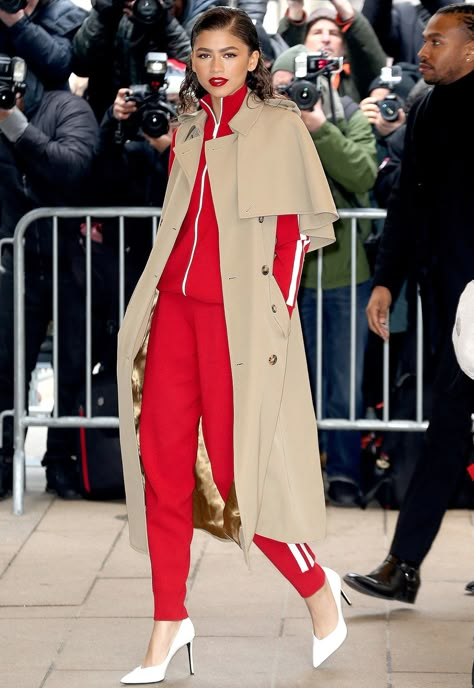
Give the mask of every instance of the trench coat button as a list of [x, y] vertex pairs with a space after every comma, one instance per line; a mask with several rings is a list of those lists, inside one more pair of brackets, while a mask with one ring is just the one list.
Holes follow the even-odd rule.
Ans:
[[270, 356], [268, 360], [270, 364], [271, 365], [275, 365], [277, 361], [277, 356], [274, 354]]
[[265, 265], [263, 265], [261, 269], [262, 274], [264, 275], [268, 275], [270, 271], [269, 266]]
[[277, 311], [277, 306], [274, 304], [272, 304], [271, 309], [273, 313], [276, 313]]
[[263, 223], [264, 221], [264, 216], [259, 216], [258, 220], [260, 222], [258, 223]]

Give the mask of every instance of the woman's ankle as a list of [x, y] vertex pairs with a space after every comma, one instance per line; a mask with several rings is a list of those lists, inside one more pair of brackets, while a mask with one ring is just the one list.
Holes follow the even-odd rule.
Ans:
[[155, 620], [146, 655], [142, 667], [156, 666], [162, 663], [165, 659], [169, 651], [172, 642], [181, 624], [181, 620], [171, 621], [167, 621]]
[[338, 622], [338, 611], [336, 603], [329, 584], [326, 578], [324, 585], [311, 596], [305, 599], [312, 621], [314, 634], [319, 640], [329, 635], [336, 627]]

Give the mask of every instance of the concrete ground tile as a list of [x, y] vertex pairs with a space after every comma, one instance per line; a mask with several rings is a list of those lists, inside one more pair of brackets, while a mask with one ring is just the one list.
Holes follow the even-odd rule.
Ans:
[[79, 614], [79, 609], [78, 605], [64, 606], [55, 605], [49, 606], [0, 606], [0, 619], [62, 619], [73, 618]]
[[[250, 573], [242, 559], [240, 566], [233, 566], [229, 572], [229, 565], [225, 557], [221, 558], [214, 556], [204, 558], [189, 593], [189, 602], [190, 608], [205, 610], [205, 615], [212, 615], [223, 612], [227, 614], [239, 613], [242, 608], [248, 610], [253, 615], [269, 614], [272, 616], [281, 615], [282, 599], [286, 596], [289, 585], [286, 580], [275, 571], [264, 572], [256, 571]], [[216, 559], [223, 559], [217, 563]]]
[[397, 618], [390, 621], [390, 640], [392, 663], [393, 672], [448, 673], [455, 673], [472, 666], [473, 654], [473, 639], [472, 624], [463, 622], [438, 620], [434, 621], [421, 615], [418, 617], [412, 617], [408, 624], [406, 619]]
[[67, 581], [60, 581], [60, 577], [51, 575], [41, 579], [35, 578], [25, 570], [17, 579], [11, 578], [0, 585], [0, 606], [6, 605], [11, 606], [37, 606], [60, 605], [71, 606], [80, 605], [85, 598], [93, 580], [93, 575], [88, 577], [84, 575], [67, 576]]
[[[272, 674], [272, 686], [280, 688], [297, 686], [302, 688], [327, 685], [348, 688], [356, 686], [367, 688], [367, 666], [361, 667], [362, 659], [360, 653], [349, 647], [349, 638], [343, 646], [315, 670], [312, 666], [312, 632], [305, 627], [304, 632], [296, 636], [285, 636], [277, 640], [277, 658]], [[381, 666], [370, 667], [374, 678], [373, 688], [380, 688], [386, 685], [385, 667]], [[356, 676], [360, 676], [360, 683], [355, 680]]]
[[89, 538], [80, 539], [72, 533], [44, 533], [34, 532], [3, 577], [0, 589], [0, 605], [20, 605], [61, 604], [72, 605], [81, 603], [103, 562], [107, 552], [112, 545], [115, 535], [113, 531], [99, 532], [93, 539]]
[[6, 524], [9, 530], [18, 527], [22, 528], [31, 524], [35, 524], [41, 519], [48, 508], [51, 504], [54, 498], [46, 493], [33, 493], [31, 494], [25, 493], [24, 498], [24, 513], [21, 515], [14, 515], [12, 511], [13, 507], [13, 501], [12, 497], [0, 501], [0, 532], [2, 532]]
[[[198, 636], [195, 643], [194, 654], [195, 675], [190, 685], [194, 688], [271, 688], [271, 677], [275, 660], [276, 643], [275, 639], [250, 636], [245, 638], [219, 636], [202, 638]], [[181, 673], [186, 670], [186, 657], [183, 650], [179, 661]], [[170, 665], [170, 680], [175, 679], [177, 666]], [[170, 686], [182, 684], [175, 684], [170, 681]]]
[[471, 675], [458, 673], [451, 674], [445, 673], [427, 673], [423, 674], [415, 673], [393, 673], [391, 676], [391, 684], [392, 688], [468, 688], [471, 684]]
[[72, 623], [70, 619], [41, 619], [0, 619], [1, 671], [7, 670], [13, 672], [17, 670], [22, 671], [42, 668], [45, 672], [61, 647]]
[[149, 639], [153, 624], [151, 617], [147, 619], [121, 618], [79, 618], [74, 620], [67, 640], [55, 664], [56, 670], [73, 671], [117, 671], [118, 678], [125, 673], [138, 665], [143, 658]]
[[44, 678], [47, 672], [47, 667], [26, 667], [24, 666], [11, 669], [2, 665], [1, 676], [2, 688], [42, 688]]
[[[333, 685], [339, 688], [384, 688], [387, 684], [386, 620], [382, 619], [376, 624], [372, 619], [348, 619], [348, 636], [342, 647], [316, 670], [312, 675], [294, 684], [302, 687], [318, 685]], [[297, 666], [293, 666], [298, 659], [298, 647], [303, 646], [304, 656], [310, 656], [305, 662], [311, 662], [312, 642], [312, 634], [309, 620], [289, 619], [285, 621], [283, 638], [280, 646], [285, 657], [279, 659], [283, 667], [275, 684], [275, 688], [293, 685], [292, 675], [297, 676]]]
[[337, 688], [384, 688], [387, 684], [386, 673], [383, 667], [372, 668], [367, 666], [367, 656], [362, 657], [355, 652], [349, 652], [346, 646], [349, 640], [317, 669], [312, 668], [312, 638], [303, 637], [288, 637], [280, 638], [278, 643], [279, 651], [278, 658], [273, 671], [272, 680], [272, 688], [311, 688], [329, 686]]
[[378, 544], [374, 546], [371, 539], [367, 542], [356, 541], [346, 542], [339, 541], [337, 549], [335, 547], [327, 548], [321, 547], [317, 549], [313, 547], [318, 563], [333, 569], [342, 577], [350, 571], [365, 574], [371, 571], [385, 559], [387, 551], [387, 547], [382, 547]]
[[[241, 610], [239, 615], [235, 614], [229, 615], [203, 616], [202, 613], [195, 617], [195, 625], [199, 632], [199, 638], [204, 638], [207, 636], [219, 636], [248, 638], [249, 636], [278, 637], [281, 626], [281, 618], [277, 617], [270, 617], [267, 615], [254, 615], [250, 618], [246, 610]], [[191, 604], [189, 604], [190, 612], [191, 614]]]
[[68, 671], [53, 669], [47, 678], [44, 684], [40, 688], [117, 688], [121, 685], [119, 681], [122, 674], [116, 671], [103, 671], [99, 670], [91, 671], [86, 670]]
[[[474, 617], [474, 597], [464, 592], [464, 587], [460, 582], [430, 581], [427, 582], [423, 580], [414, 607], [404, 607], [407, 610], [411, 609], [416, 612], [416, 615], [426, 619], [445, 621], [449, 620], [470, 622]], [[404, 609], [395, 609], [391, 610], [394, 619], [404, 616]]]
[[[113, 577], [121, 578], [125, 575], [128, 577], [140, 577], [149, 578], [151, 575], [150, 563], [148, 554], [144, 554], [135, 550], [130, 546], [128, 525], [125, 526], [114, 546], [102, 570], [100, 575], [108, 578]], [[193, 568], [206, 549], [206, 544], [212, 539], [208, 536], [198, 537], [195, 535], [192, 542], [191, 551], [191, 568], [190, 573], [191, 577], [193, 573]], [[201, 532], [195, 530], [195, 534]]]
[[125, 503], [112, 501], [101, 502], [86, 500], [73, 500], [66, 503], [62, 500], [56, 499], [40, 525], [40, 531], [66, 531], [72, 533], [88, 533], [93, 535], [106, 529], [117, 530], [117, 523], [123, 524], [123, 518], [126, 512]]
[[128, 526], [126, 526], [121, 533], [105, 563], [99, 575], [109, 578], [114, 577], [120, 578], [125, 575], [128, 577], [139, 577], [146, 578], [151, 576], [150, 564], [148, 555], [140, 553], [130, 547]]
[[153, 604], [151, 580], [142, 578], [137, 579], [131, 578], [113, 579], [99, 578], [95, 582], [89, 595], [81, 611], [81, 617], [139, 617], [150, 618], [153, 614]]

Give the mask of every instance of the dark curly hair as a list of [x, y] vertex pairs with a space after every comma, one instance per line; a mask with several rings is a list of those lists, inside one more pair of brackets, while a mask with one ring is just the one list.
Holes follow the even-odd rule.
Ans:
[[474, 3], [457, 3], [453, 4], [447, 5], [437, 10], [436, 15], [447, 14], [453, 14], [458, 16], [463, 25], [463, 27], [466, 31], [470, 40], [474, 40]]
[[[262, 101], [274, 97], [274, 93], [271, 76], [263, 62], [257, 31], [248, 14], [239, 9], [222, 6], [218, 6], [205, 11], [194, 24], [191, 35], [191, 44], [192, 50], [198, 35], [204, 31], [210, 31], [226, 29], [248, 46], [249, 55], [256, 51], [260, 52], [257, 65], [254, 71], [248, 72], [246, 82], [248, 86]], [[187, 112], [196, 108], [197, 101], [208, 93], [199, 83], [192, 67], [190, 58], [187, 65], [184, 79], [179, 92], [180, 112]]]

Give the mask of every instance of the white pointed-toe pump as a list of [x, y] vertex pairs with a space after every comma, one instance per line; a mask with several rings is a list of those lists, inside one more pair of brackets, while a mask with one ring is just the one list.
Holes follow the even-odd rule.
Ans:
[[148, 667], [139, 666], [129, 673], [122, 677], [121, 684], [145, 684], [158, 683], [164, 680], [169, 663], [178, 650], [186, 645], [188, 650], [188, 654], [190, 673], [194, 675], [192, 648], [193, 642], [195, 635], [195, 629], [189, 617], [182, 621], [169, 649], [167, 656], [161, 664]]
[[332, 654], [340, 647], [346, 638], [347, 634], [347, 627], [343, 617], [341, 606], [341, 595], [350, 606], [350, 601], [342, 589], [340, 576], [330, 568], [323, 567], [326, 577], [334, 598], [337, 607], [338, 619], [335, 629], [328, 635], [322, 639], [318, 639], [313, 633], [313, 664], [314, 668], [318, 667]]

